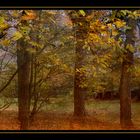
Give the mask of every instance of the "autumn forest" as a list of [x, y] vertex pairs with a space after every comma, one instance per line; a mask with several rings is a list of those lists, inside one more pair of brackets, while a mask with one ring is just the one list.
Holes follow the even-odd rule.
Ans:
[[122, 9], [106, 9], [60, 10], [49, 10], [45, 9], [39, 10], [24, 10], [0, 10], [0, 130], [123, 130], [136, 130], [140, 129], [140, 10]]

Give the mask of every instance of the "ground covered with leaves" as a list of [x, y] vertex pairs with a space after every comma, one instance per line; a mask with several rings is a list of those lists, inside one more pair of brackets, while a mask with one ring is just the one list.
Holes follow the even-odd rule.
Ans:
[[[59, 106], [54, 103], [55, 104], [48, 105], [48, 108], [46, 108], [47, 111], [42, 110], [35, 116], [33, 121], [30, 124], [30, 130], [120, 130], [122, 129], [119, 124], [119, 102], [118, 100], [110, 101], [96, 101], [90, 100], [92, 101], [88, 101], [86, 105], [87, 111], [88, 112], [86, 117], [84, 118], [77, 118], [73, 117], [73, 115], [72, 108], [69, 108], [70, 104], [68, 102], [64, 110], [64, 108], [63, 103]], [[9, 108], [0, 113], [0, 130], [19, 130], [19, 122], [17, 118], [17, 111], [18, 110]], [[134, 124], [134, 128], [131, 129], [140, 129], [140, 114], [139, 107], [140, 103], [138, 102], [134, 102], [136, 103], [132, 103], [132, 119]], [[53, 111], [51, 111], [52, 109], [53, 107]]]

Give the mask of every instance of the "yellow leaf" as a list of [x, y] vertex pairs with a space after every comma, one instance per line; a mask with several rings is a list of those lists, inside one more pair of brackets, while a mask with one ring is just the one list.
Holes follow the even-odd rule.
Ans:
[[21, 38], [22, 36], [22, 34], [20, 32], [16, 31], [13, 36], [12, 39], [13, 40], [15, 41]]
[[115, 22], [113, 23], [118, 27], [116, 28], [120, 28], [126, 25], [126, 23], [120, 20], [118, 20]]
[[6, 23], [4, 18], [2, 17], [0, 17], [0, 29], [4, 30], [5, 29], [9, 27], [10, 26]]
[[113, 37], [114, 36], [118, 35], [118, 32], [114, 30], [112, 32]]
[[2, 40], [0, 43], [1, 45], [6, 46], [10, 45], [10, 40]]
[[105, 30], [106, 28], [105, 24], [104, 26], [103, 24], [101, 27], [102, 30]]
[[36, 53], [36, 49], [34, 48], [27, 48], [27, 51], [31, 53]]
[[135, 50], [133, 46], [131, 44], [127, 44], [126, 49], [133, 53]]

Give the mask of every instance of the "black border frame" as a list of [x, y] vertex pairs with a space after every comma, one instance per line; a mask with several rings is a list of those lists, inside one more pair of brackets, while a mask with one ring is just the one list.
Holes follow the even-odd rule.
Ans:
[[[37, 0], [33, 1], [29, 0], [2, 0], [0, 3], [0, 9], [4, 10], [11, 9], [38, 9], [88, 9], [136, 9], [140, 9], [140, 1], [138, 0], [133, 0], [127, 1], [129, 0], [122, 0], [120, 3], [119, 0], [78, 0]], [[38, 130], [22, 131], [15, 130], [8, 131], [10, 130], [6, 130], [2, 131], [1, 129], [0, 134], [0, 139], [7, 138], [11, 140], [12, 139], [16, 139], [20, 140], [21, 138], [25, 139], [29, 138], [46, 139], [66, 139], [82, 139], [80, 138], [88, 139], [89, 136], [95, 140], [100, 139], [106, 139], [110, 140], [115, 139], [113, 140], [124, 139], [131, 140], [136, 139], [134, 140], [140, 139], [140, 130], [73, 130], [63, 131], [59, 130], [53, 131], [55, 130], [46, 130], [42, 131]]]

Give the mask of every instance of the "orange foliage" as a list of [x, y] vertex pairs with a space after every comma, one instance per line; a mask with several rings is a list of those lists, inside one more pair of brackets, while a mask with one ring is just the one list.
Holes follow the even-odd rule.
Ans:
[[31, 20], [35, 19], [37, 15], [36, 14], [33, 10], [25, 10], [25, 14], [21, 17], [21, 20]]

